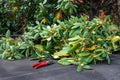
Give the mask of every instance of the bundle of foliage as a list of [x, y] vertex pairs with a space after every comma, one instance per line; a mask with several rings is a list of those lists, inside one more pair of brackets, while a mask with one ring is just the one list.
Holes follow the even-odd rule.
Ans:
[[22, 40], [22, 38], [21, 37], [17, 38], [13, 39], [15, 38], [10, 37], [10, 33], [9, 29], [6, 33], [6, 36], [1, 38], [0, 41], [0, 46], [1, 44], [0, 49], [0, 53], [3, 53], [1, 54], [0, 54], [0, 58], [4, 59], [13, 60], [18, 59], [29, 58], [30, 57], [32, 59], [37, 59], [42, 60], [49, 57], [47, 56], [49, 55], [43, 55], [49, 52], [45, 51], [45, 50], [42, 45], [36, 45], [30, 40], [26, 41]]
[[[57, 62], [61, 63], [59, 64], [67, 65], [71, 64], [78, 65], [77, 70], [77, 71], [81, 71], [83, 68], [87, 69], [91, 69], [91, 67], [87, 64], [92, 63], [96, 64], [99, 61], [107, 60], [108, 64], [110, 64], [110, 57], [109, 57], [112, 52], [118, 50], [120, 47], [120, 34], [119, 30], [117, 26], [111, 22], [110, 17], [108, 16], [103, 20], [102, 20], [99, 18], [95, 18], [91, 21], [88, 21], [88, 18], [86, 17], [81, 16], [81, 18], [74, 17], [69, 20], [68, 22], [73, 22], [72, 26], [70, 28], [69, 33], [68, 37], [69, 36], [67, 44], [65, 44], [65, 45], [61, 51], [55, 53], [55, 55], [61, 54], [68, 54], [72, 57], [64, 58], [63, 58]], [[66, 22], [63, 24], [67, 24]]]
[[113, 24], [110, 18], [110, 16], [107, 16], [103, 19], [101, 19], [97, 17], [90, 21], [88, 16], [86, 15], [84, 15], [80, 17], [80, 18], [72, 16], [70, 19], [62, 21], [58, 20], [57, 19], [57, 24], [47, 25], [45, 25], [38, 21], [36, 21], [36, 25], [32, 24], [27, 24], [24, 34], [18, 39], [17, 40], [10, 37], [10, 32], [8, 31], [7, 30], [6, 37], [3, 37], [0, 41], [0, 46], [1, 44], [0, 50], [2, 54], [0, 54], [0, 57], [4, 59], [20, 59], [26, 57], [30, 57], [33, 59], [37, 59], [41, 60], [49, 58], [59, 58], [61, 59], [57, 62], [64, 65], [68, 65], [73, 64], [78, 66], [77, 71], [81, 71], [83, 68], [87, 69], [91, 69], [91, 67], [87, 64], [93, 63], [95, 64], [100, 61], [107, 60], [108, 63], [110, 63], [110, 54], [114, 51], [116, 51], [120, 49], [120, 33], [119, 28], [117, 25]]
[[[70, 16], [71, 15], [76, 15], [78, 10], [77, 9], [82, 6], [84, 7], [83, 5], [74, 3], [74, 0], [0, 0], [0, 29], [2, 33], [4, 32], [8, 29], [10, 29], [12, 31], [12, 35], [14, 32], [14, 34], [20, 32], [19, 30], [23, 29], [23, 28], [27, 22], [35, 23], [36, 20], [40, 21], [42, 23], [47, 24], [51, 24], [57, 20], [55, 19], [62, 19], [63, 17], [66, 18]], [[84, 4], [86, 4], [85, 2]]]
[[93, 11], [92, 15], [95, 15], [102, 9], [105, 13], [109, 13], [108, 14], [112, 12], [113, 14], [113, 12], [118, 13], [110, 10], [116, 10], [112, 8], [111, 8], [114, 3], [114, 1], [112, 2], [109, 0], [0, 0], [0, 32], [1, 34], [6, 32], [8, 29], [12, 31], [10, 32], [13, 34], [18, 34], [23, 33], [23, 29], [28, 22], [35, 24], [35, 22], [36, 20], [44, 24], [48, 24], [51, 25], [51, 24], [56, 22], [58, 20], [56, 19], [62, 20], [70, 18], [71, 14], [73, 16], [79, 16], [84, 13], [84, 14], [88, 14], [92, 12], [90, 11]]

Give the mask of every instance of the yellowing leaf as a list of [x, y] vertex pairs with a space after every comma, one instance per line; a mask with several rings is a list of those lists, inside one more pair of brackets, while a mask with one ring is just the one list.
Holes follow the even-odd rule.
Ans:
[[14, 11], [17, 11], [18, 9], [17, 5], [16, 7], [15, 5], [13, 8]]
[[120, 36], [115, 36], [111, 39], [115, 42], [116, 42], [120, 40]]
[[97, 38], [97, 41], [102, 41], [104, 39], [100, 38]]
[[68, 62], [74, 62], [74, 60], [68, 60]]
[[83, 52], [85, 50], [84, 46], [81, 50]]
[[79, 49], [76, 49], [75, 52], [78, 53], [79, 51]]
[[58, 19], [61, 19], [62, 17], [62, 15], [59, 11], [56, 15], [57, 20]]
[[87, 49], [91, 51], [95, 49], [96, 49], [97, 45], [94, 45], [88, 48]]
[[45, 19], [44, 17], [41, 22], [45, 24], [47, 21], [46, 17]]
[[35, 49], [36, 47], [39, 51], [43, 51], [44, 49], [42, 45], [35, 45]]
[[57, 53], [55, 54], [54, 55], [54, 56], [65, 57], [67, 57], [71, 55], [67, 53]]

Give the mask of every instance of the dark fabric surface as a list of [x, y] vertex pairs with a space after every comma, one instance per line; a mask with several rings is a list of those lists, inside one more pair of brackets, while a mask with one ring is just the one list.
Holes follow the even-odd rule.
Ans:
[[64, 66], [60, 65], [55, 61], [54, 62], [56, 63], [45, 67], [44, 67], [37, 69], [32, 68], [32, 64], [36, 63], [38, 61], [30, 61], [29, 59], [19, 60], [14, 61], [2, 60], [0, 58], [0, 80], [120, 80], [120, 55], [116, 54], [115, 54], [111, 56], [111, 64], [109, 65], [105, 63], [100, 63], [96, 65], [92, 65], [93, 69], [94, 70], [84, 70], [81, 72], [77, 72], [76, 70], [76, 66], [72, 65], [68, 66]]

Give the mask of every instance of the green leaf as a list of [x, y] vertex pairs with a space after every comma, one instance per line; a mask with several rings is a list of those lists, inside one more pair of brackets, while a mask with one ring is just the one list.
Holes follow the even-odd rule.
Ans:
[[0, 58], [2, 58], [2, 54], [0, 54]]
[[22, 59], [22, 57], [17, 55], [15, 55], [14, 58], [20, 60], [18, 59]]
[[14, 57], [14, 58], [20, 60], [18, 59], [22, 59], [23, 55], [19, 54], [16, 54]]
[[77, 9], [74, 7], [77, 7], [75, 4], [73, 8], [75, 14], [76, 12], [77, 14]]
[[83, 56], [89, 56], [91, 54], [89, 53], [83, 52], [85, 53], [80, 53], [77, 55], [85, 57]]
[[6, 57], [6, 52], [3, 52], [2, 57], [2, 59], [5, 59]]
[[94, 53], [102, 53], [100, 52], [104, 53], [105, 51], [105, 49], [98, 49], [94, 50]]
[[38, 44], [34, 46], [36, 47], [34, 48], [36, 48], [40, 51], [43, 51], [44, 49], [43, 45]]
[[7, 26], [11, 27], [10, 26], [10, 21], [8, 21], [6, 22]]
[[26, 44], [21, 45], [19, 49], [25, 49], [30, 46], [28, 45], [30, 44], [28, 44], [24, 43]]
[[63, 1], [64, 0], [58, 0], [57, 2], [59, 3]]
[[1, 46], [0, 48], [0, 52], [3, 52], [4, 48], [3, 50]]
[[71, 7], [69, 10], [70, 15], [73, 14], [73, 9]]
[[82, 67], [80, 66], [78, 66], [77, 69], [78, 72], [82, 71]]
[[36, 24], [39, 25], [40, 25], [39, 21], [36, 21]]
[[85, 32], [84, 30], [83, 37], [85, 37], [89, 34], [87, 29]]
[[36, 35], [35, 33], [34, 39], [37, 39], [39, 37], [39, 33], [37, 33]]
[[100, 61], [104, 60], [103, 59], [102, 57], [97, 57], [96, 59]]
[[11, 34], [9, 29], [8, 31], [7, 29], [6, 36], [8, 38], [9, 38]]
[[111, 62], [109, 55], [107, 55], [106, 58], [108, 62], [109, 65]]
[[44, 0], [43, 3], [44, 4], [48, 3], [47, 2], [47, 0]]
[[65, 5], [65, 9], [68, 9], [70, 7], [70, 3], [68, 1]]
[[11, 56], [7, 59], [10, 60], [14, 60]]
[[29, 49], [27, 49], [25, 53], [25, 57], [28, 58], [30, 53], [29, 54]]
[[79, 39], [82, 38], [78, 35], [77, 35], [72, 38], [67, 39], [70, 41], [74, 41]]
[[75, 24], [74, 22], [74, 26], [70, 29], [80, 28], [78, 27], [82, 26], [82, 24], [77, 22]]
[[108, 46], [106, 42], [105, 44], [104, 42], [103, 47], [107, 48]]
[[93, 69], [88, 65], [84, 65], [83, 68], [86, 69]]
[[80, 35], [81, 34], [79, 29], [74, 29], [76, 30], [71, 30], [69, 34], [70, 37], [75, 37], [73, 36]]
[[34, 54], [30, 56], [32, 59], [38, 59], [36, 54]]
[[51, 41], [47, 41], [46, 49], [49, 50], [53, 47], [51, 46], [53, 46]]
[[63, 58], [59, 60], [58, 63], [64, 65], [70, 65], [71, 63], [67, 61], [67, 58]]
[[75, 51], [80, 45], [78, 42], [77, 44], [72, 47], [69, 51], [69, 53], [71, 53]]
[[94, 64], [96, 64], [97, 60], [95, 59], [93, 59]]
[[54, 53], [57, 54], [62, 54], [60, 53], [64, 54], [68, 53], [70, 49], [70, 46], [64, 46], [66, 47], [62, 47], [64, 48], [58, 52]]
[[106, 57], [108, 55], [105, 53], [101, 55], [103, 56], [101, 57]]
[[91, 63], [93, 61], [93, 57], [91, 56], [89, 56], [86, 60], [86, 62]]
[[11, 53], [12, 52], [14, 52], [15, 51], [13, 47], [14, 46], [10, 46]]

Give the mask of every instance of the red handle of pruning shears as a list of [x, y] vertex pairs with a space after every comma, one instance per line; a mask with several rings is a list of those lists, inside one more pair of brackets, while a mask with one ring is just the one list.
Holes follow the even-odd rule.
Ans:
[[54, 61], [41, 61], [43, 62], [39, 62], [37, 63], [32, 65], [33, 68], [37, 69], [41, 67], [46, 66], [54, 63], [52, 62]]

